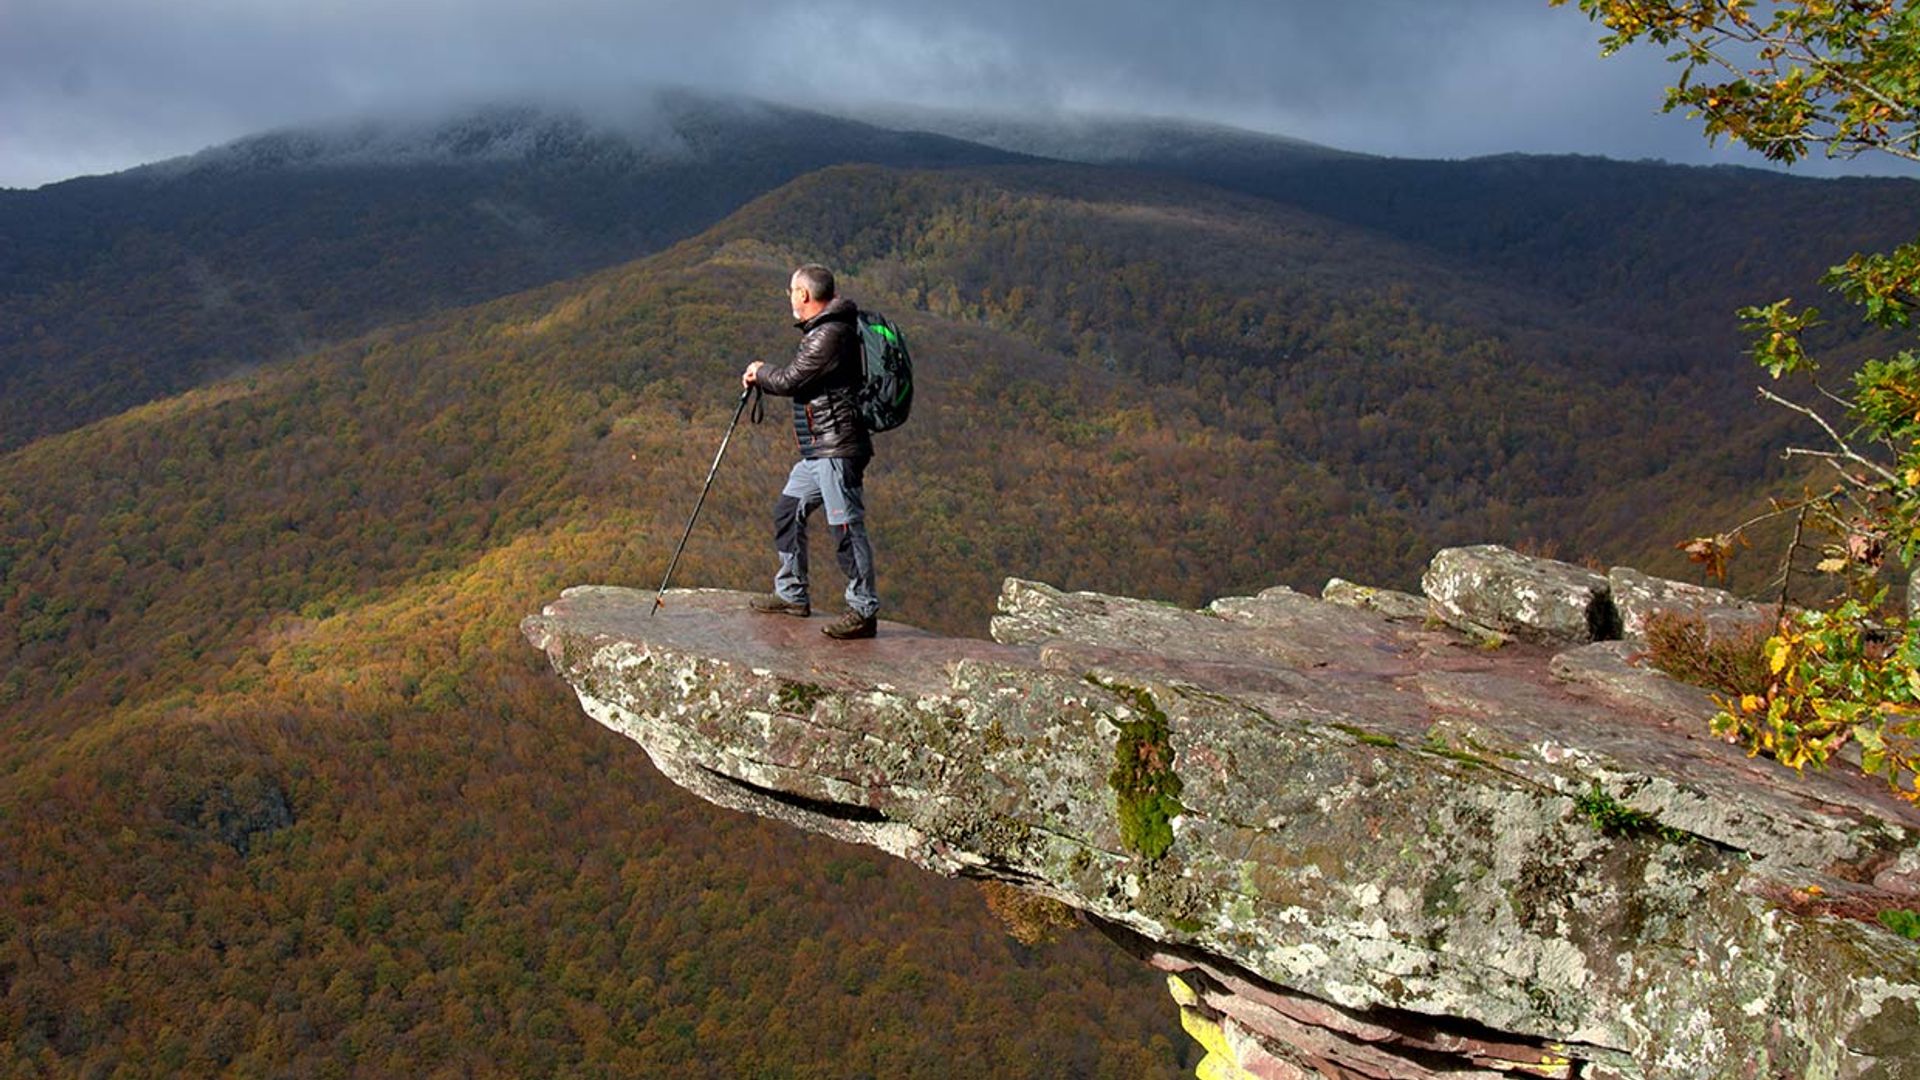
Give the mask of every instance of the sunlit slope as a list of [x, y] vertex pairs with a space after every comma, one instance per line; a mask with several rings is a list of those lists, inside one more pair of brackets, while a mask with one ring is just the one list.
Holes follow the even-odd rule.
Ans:
[[[582, 1062], [638, 1072], [683, 1069], [838, 1076], [844, 1067], [1018, 1075], [1174, 1073], [1171, 1018], [1148, 978], [1112, 951], [1083, 942], [1032, 957], [1003, 937], [967, 891], [829, 845], [826, 850], [658, 789], [639, 754], [586, 721], [515, 632], [516, 619], [569, 582], [652, 576], [718, 431], [724, 408], [685, 409], [674, 393], [727, 380], [735, 362], [680, 364], [719, 324], [756, 333], [765, 315], [699, 305], [700, 291], [757, 299], [783, 274], [700, 266], [667, 289], [639, 272], [581, 296], [548, 295], [495, 309], [469, 326], [380, 340], [122, 418], [9, 459], [9, 499], [38, 488], [23, 534], [58, 520], [57, 538], [9, 557], [9, 587], [100, 543], [117, 567], [77, 605], [25, 598], [8, 640], [35, 639], [13, 668], [50, 678], [13, 684], [6, 843], [31, 874], [8, 899], [43, 948], [15, 956], [19, 1005], [7, 1029], [39, 1061], [151, 1061], [246, 1070], [338, 1060], [383, 1072], [438, 1063], [514, 1075]], [[760, 573], [763, 496], [730, 476], [686, 572], [712, 581], [716, 554]], [[668, 373], [609, 408], [594, 382], [641, 358]], [[137, 968], [149, 994], [118, 991]], [[10, 483], [37, 466], [45, 482]]]
[[216, 687], [114, 712], [10, 765], [0, 851], [25, 873], [0, 883], [9, 925], [0, 1047], [11, 1075], [125, 1066], [137, 1074], [351, 1070], [381, 1075], [611, 1073], [827, 1076], [905, 1074], [1177, 1076], [1185, 1051], [1154, 978], [1090, 934], [1032, 951], [1017, 945], [986, 913], [972, 889], [839, 844], [796, 844], [786, 828], [707, 807], [659, 779], [637, 748], [590, 722], [513, 629], [512, 611], [574, 572], [616, 577], [624, 529], [589, 522], [529, 533], [467, 564], [327, 617], [290, 623], [212, 675]]

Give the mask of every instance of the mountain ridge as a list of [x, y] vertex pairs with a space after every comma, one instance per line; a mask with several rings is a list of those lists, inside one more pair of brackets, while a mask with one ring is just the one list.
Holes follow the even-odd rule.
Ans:
[[[640, 127], [670, 141], [670, 152], [649, 156], [613, 127], [583, 114], [514, 106], [449, 124], [349, 130], [340, 148], [315, 135], [264, 136], [161, 166], [0, 196], [0, 233], [10, 240], [0, 264], [0, 450], [251, 365], [273, 362], [381, 325], [508, 294], [649, 254], [709, 226], [746, 201], [809, 170], [849, 160], [929, 166], [1007, 161], [1012, 155], [940, 137], [886, 132], [861, 124], [767, 106], [668, 95]], [[333, 161], [326, 167], [298, 166], [301, 157]]]
[[[249, 366], [276, 361], [375, 326], [497, 296], [640, 256], [702, 230], [753, 198], [815, 168], [855, 161], [911, 167], [963, 167], [1033, 160], [1004, 150], [742, 99], [659, 91], [627, 110], [571, 111], [524, 104], [487, 107], [441, 119], [264, 135], [114, 176], [81, 179], [33, 192], [0, 192], [0, 230], [12, 243], [0, 260], [0, 448]], [[1459, 162], [1409, 162], [1350, 155], [1273, 136], [1183, 122], [1088, 120], [1110, 168], [1151, 172], [1262, 197], [1493, 268], [1530, 287], [1549, 287], [1597, 317], [1697, 336], [1692, 348], [1733, 351], [1732, 308], [1812, 288], [1821, 270], [1854, 250], [1882, 248], [1920, 228], [1920, 214], [1903, 181], [1828, 181], [1583, 159], [1512, 157]], [[1073, 144], [1039, 124], [1023, 146], [1071, 158]], [[334, 160], [326, 169], [286, 166], [301, 158]], [[1784, 230], [1776, 243], [1755, 227], [1763, 219]]]

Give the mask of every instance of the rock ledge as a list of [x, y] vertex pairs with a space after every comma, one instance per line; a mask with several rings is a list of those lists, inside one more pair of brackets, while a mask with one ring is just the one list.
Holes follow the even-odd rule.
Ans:
[[810, 620], [752, 615], [740, 593], [677, 590], [651, 619], [651, 595], [608, 587], [574, 588], [522, 625], [596, 720], [636, 740], [665, 775], [709, 801], [880, 849], [940, 873], [1000, 879], [1074, 907], [1125, 947], [1163, 970], [1216, 1075], [1276, 1077], [1891, 1077], [1920, 1075], [1920, 945], [1843, 912], [1920, 906], [1920, 814], [1866, 778], [1837, 772], [1800, 777], [1705, 736], [1703, 695], [1631, 664], [1632, 646], [1608, 641], [1564, 651], [1518, 641], [1493, 650], [1450, 628], [1274, 589], [1192, 610], [1009, 579], [990, 641], [942, 638], [888, 622], [874, 641], [829, 643]]

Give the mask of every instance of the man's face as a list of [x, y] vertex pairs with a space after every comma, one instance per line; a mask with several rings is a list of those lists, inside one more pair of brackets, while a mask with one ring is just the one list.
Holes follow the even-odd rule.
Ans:
[[802, 309], [810, 298], [806, 289], [796, 278], [791, 278], [789, 285], [789, 297], [792, 315], [795, 320], [803, 320], [805, 317]]

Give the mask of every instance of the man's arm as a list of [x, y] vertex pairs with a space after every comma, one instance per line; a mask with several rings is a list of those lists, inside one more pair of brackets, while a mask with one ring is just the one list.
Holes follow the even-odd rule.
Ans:
[[817, 332], [805, 336], [793, 361], [781, 367], [768, 367], [762, 362], [751, 363], [743, 376], [743, 385], [758, 385], [764, 392], [782, 396], [800, 396], [809, 392], [826, 373], [834, 358], [837, 336], [830, 332]]

